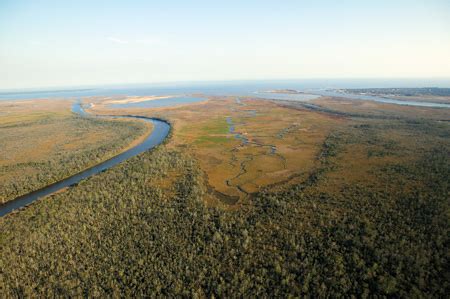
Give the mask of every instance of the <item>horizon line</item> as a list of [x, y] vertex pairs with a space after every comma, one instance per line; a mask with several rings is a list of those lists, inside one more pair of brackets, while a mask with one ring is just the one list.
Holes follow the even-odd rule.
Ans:
[[[428, 76], [430, 77], [300, 77], [294, 78], [272, 79], [234, 79], [212, 80], [188, 80], [166, 81], [152, 81], [142, 82], [122, 83], [118, 82], [114, 83], [85, 84], [75, 85], [47, 85], [23, 87], [6, 88], [0, 87], [0, 92], [29, 91], [39, 90], [40, 91], [68, 91], [78, 89], [91, 89], [112, 87], [140, 85], [153, 85], [157, 86], [181, 84], [185, 85], [188, 84], [202, 84], [252, 82], [286, 82], [290, 81], [313, 80], [363, 80], [435, 80], [439, 81], [444, 80], [444, 81], [449, 80], [450, 85], [450, 76], [438, 76], [434, 77]], [[433, 87], [431, 86], [422, 86], [425, 87]]]

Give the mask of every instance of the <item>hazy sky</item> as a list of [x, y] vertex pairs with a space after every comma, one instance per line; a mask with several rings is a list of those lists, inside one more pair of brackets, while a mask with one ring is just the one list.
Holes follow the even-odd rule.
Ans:
[[15, 88], [96, 84], [207, 80], [254, 79], [376, 77], [450, 77], [450, 1], [391, 1], [260, 1], [213, 1], [112, 1], [66, 1], [0, 0], [0, 88]]

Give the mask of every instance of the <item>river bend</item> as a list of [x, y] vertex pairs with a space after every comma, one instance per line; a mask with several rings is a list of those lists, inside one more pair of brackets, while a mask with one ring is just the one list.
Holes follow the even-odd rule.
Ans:
[[[110, 116], [114, 118], [131, 118], [144, 120], [153, 124], [153, 129], [150, 135], [143, 141], [137, 145], [109, 159], [87, 169], [69, 177], [24, 195], [20, 196], [1, 205], [0, 206], [0, 217], [25, 206], [39, 199], [56, 192], [64, 188], [74, 185], [82, 180], [99, 173], [120, 163], [130, 158], [155, 147], [163, 142], [170, 132], [170, 125], [165, 121], [158, 119], [141, 116], [127, 115], [121, 116]], [[80, 103], [74, 103], [71, 110], [83, 117], [93, 117], [84, 111]]]

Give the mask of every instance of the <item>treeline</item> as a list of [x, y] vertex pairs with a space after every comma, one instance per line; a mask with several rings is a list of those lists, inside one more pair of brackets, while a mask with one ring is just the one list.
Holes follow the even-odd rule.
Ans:
[[[323, 297], [445, 297], [450, 291], [448, 276], [449, 218], [448, 186], [450, 166], [447, 146], [435, 146], [432, 151], [426, 151], [416, 163], [380, 169], [381, 174], [416, 187], [410, 190], [382, 191], [363, 185], [346, 186], [338, 193], [327, 193], [319, 183], [326, 179], [321, 175], [317, 184], [294, 186], [280, 193], [263, 192], [257, 195], [250, 204], [233, 213], [206, 207], [201, 199], [206, 191], [204, 178], [195, 161], [186, 155], [163, 147], [137, 156], [107, 171], [82, 182], [76, 187], [36, 203], [16, 215], [0, 219], [1, 273], [0, 281], [2, 297], [82, 297], [141, 297], [145, 296], [222, 297], [277, 297], [298, 296]], [[338, 151], [349, 141], [343, 136], [331, 135], [324, 145], [321, 165], [327, 168], [338, 161]]]
[[[110, 139], [102, 139], [101, 142], [83, 144], [83, 148], [64, 149], [64, 143], [56, 140], [61, 147], [53, 149], [50, 155], [43, 156], [37, 161], [28, 162], [8, 163], [0, 166], [0, 203], [2, 203], [43, 187], [67, 177], [107, 159], [113, 156], [137, 138], [145, 133], [146, 128], [143, 124], [133, 121], [114, 121], [75, 117], [70, 117], [64, 119], [49, 117], [25, 124], [32, 130], [34, 125], [55, 125], [57, 122], [60, 130], [71, 130], [70, 137], [75, 140], [88, 138], [84, 135], [94, 130], [111, 135]], [[4, 135], [4, 142], [10, 142], [11, 138], [5, 139], [15, 133], [8, 124], [8, 132], [1, 130], [6, 128], [0, 127], [0, 137]], [[22, 145], [30, 141], [16, 138], [15, 150], [20, 150]], [[39, 132], [35, 134], [51, 134], [52, 132]], [[23, 124], [14, 124], [15, 127], [23, 127]], [[68, 139], [65, 143], [70, 144], [74, 141]], [[1, 153], [7, 157], [7, 152]]]

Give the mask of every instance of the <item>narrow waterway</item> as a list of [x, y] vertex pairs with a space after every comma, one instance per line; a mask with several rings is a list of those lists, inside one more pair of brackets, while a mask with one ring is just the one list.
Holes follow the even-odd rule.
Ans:
[[257, 92], [256, 95], [261, 98], [279, 100], [294, 101], [307, 102], [318, 98], [322, 96], [336, 97], [349, 99], [354, 100], [362, 100], [407, 106], [425, 107], [436, 108], [450, 108], [450, 104], [440, 103], [400, 100], [398, 100], [380, 96], [368, 95], [355, 94], [349, 93], [339, 90], [312, 89], [305, 91], [305, 94], [301, 93], [295, 94], [289, 94], [270, 92]]
[[[144, 120], [153, 124], [153, 129], [151, 133], [144, 141], [132, 148], [105, 161], [67, 178], [37, 190], [11, 200], [0, 206], [0, 217], [25, 206], [41, 198], [77, 183], [91, 176], [99, 173], [147, 150], [151, 149], [162, 143], [168, 135], [170, 130], [170, 125], [165, 121], [158, 119], [140, 116], [126, 115], [121, 116], [113, 116], [116, 118], [131, 118]], [[80, 103], [74, 103], [71, 110], [83, 117], [93, 117], [86, 113]]]

